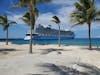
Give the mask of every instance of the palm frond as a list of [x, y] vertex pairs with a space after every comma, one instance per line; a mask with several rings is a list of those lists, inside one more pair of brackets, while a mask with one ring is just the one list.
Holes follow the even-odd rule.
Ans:
[[0, 16], [0, 20], [3, 20], [5, 18], [2, 16]]
[[90, 8], [90, 0], [80, 0], [80, 2], [83, 6], [85, 10], [86, 9]]
[[50, 20], [56, 23], [59, 23], [55, 20]]
[[[100, 17], [100, 11], [97, 12], [96, 9], [94, 2], [94, 0], [78, 0], [80, 1], [75, 3], [76, 10], [71, 13], [71, 20], [73, 20], [73, 22], [80, 22], [84, 23], [84, 22], [88, 23], [90, 21], [88, 20], [93, 21], [97, 21], [93, 19], [98, 18], [99, 15]], [[84, 9], [81, 9], [81, 5], [83, 8]]]
[[74, 4], [77, 9], [80, 10], [84, 9], [84, 7], [79, 3], [77, 2]]
[[[18, 8], [25, 7], [29, 6], [30, 2], [30, 0], [18, 0], [19, 2], [19, 4], [11, 6], [13, 7], [11, 8]], [[34, 6], [39, 3], [48, 2], [52, 1], [50, 0], [33, 0], [33, 2]]]
[[77, 23], [71, 26], [71, 28], [81, 25], [83, 24], [80, 22]]
[[10, 25], [8, 24], [6, 25], [4, 25], [3, 28], [4, 31], [8, 29]]
[[4, 30], [9, 29], [7, 28], [11, 25], [16, 23], [14, 21], [10, 21], [10, 23], [7, 17], [7, 14], [2, 15], [4, 16], [0, 16], [0, 23], [3, 27]]
[[8, 24], [10, 25], [17, 24], [15, 21], [12, 21]]
[[30, 25], [30, 16], [29, 12], [26, 12], [23, 16], [23, 17], [20, 18], [27, 24]]
[[36, 19], [39, 15], [39, 11], [36, 7], [34, 10], [34, 15], [35, 13]]
[[2, 17], [1, 15], [0, 18], [1, 23], [7, 23], [7, 15], [5, 13]]
[[[28, 25], [30, 26], [30, 13], [28, 12], [26, 12], [21, 19]], [[36, 24], [35, 23], [35, 16], [36, 15], [32, 14], [32, 25]], [[34, 27], [35, 26], [31, 27], [34, 28]]]
[[95, 2], [95, 0], [90, 0], [90, 7], [93, 7]]
[[60, 20], [57, 16], [53, 16], [52, 18], [53, 20], [52, 21], [58, 24], [59, 22], [60, 24]]
[[25, 18], [30, 19], [30, 14], [31, 13], [27, 12], [22, 16]]
[[25, 23], [30, 26], [30, 21], [29, 20], [25, 18], [21, 18], [24, 22]]
[[87, 10], [87, 14], [91, 14], [96, 11], [95, 10], [95, 9], [96, 8], [92, 7]]

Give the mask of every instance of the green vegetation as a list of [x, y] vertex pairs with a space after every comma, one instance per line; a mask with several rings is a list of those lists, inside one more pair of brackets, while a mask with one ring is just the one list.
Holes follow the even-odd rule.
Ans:
[[[93, 21], [100, 21], [100, 17], [97, 16], [100, 16], [100, 11], [97, 11], [96, 7], [95, 6], [95, 0], [79, 0], [79, 2], [77, 2], [74, 4], [75, 8], [75, 12], [74, 10], [71, 14], [71, 20], [75, 23], [72, 27], [79, 25], [87, 24], [88, 28], [89, 45], [89, 49], [92, 49], [91, 40], [91, 25]], [[19, 1], [18, 4], [12, 6], [12, 8], [27, 8], [28, 10], [23, 16], [21, 19], [28, 25], [30, 26], [30, 44], [29, 53], [32, 53], [32, 34], [34, 30], [36, 19], [37, 19], [39, 15], [39, 11], [36, 6], [38, 3], [50, 2], [52, 0], [17, 0]], [[6, 37], [6, 45], [8, 45], [8, 30], [9, 26], [14, 24], [17, 23], [13, 21], [9, 21], [7, 17], [7, 15], [2, 15], [4, 16], [0, 16], [0, 25], [2, 25], [4, 30], [5, 30], [7, 34], [6, 35], [7, 39]], [[52, 19], [53, 19], [52, 21], [56, 23], [56, 25], [57, 23], [59, 28], [59, 32], [58, 36], [59, 34], [58, 40], [59, 48], [61, 44], [60, 33], [60, 22], [61, 22], [59, 18], [57, 16], [53, 16]]]
[[19, 2], [20, 3], [11, 7], [16, 8], [25, 7], [29, 7], [28, 11], [29, 9], [29, 13], [30, 17], [28, 18], [30, 18], [29, 22], [30, 28], [30, 46], [29, 53], [32, 53], [32, 32], [34, 28], [35, 24], [36, 18], [38, 15], [38, 9], [36, 8], [36, 4], [46, 2], [50, 2], [52, 0], [18, 0]]
[[[75, 12], [74, 10], [72, 14], [71, 12], [72, 21], [76, 23], [74, 26], [79, 25], [81, 25], [85, 23], [88, 25], [88, 30], [89, 44], [89, 49], [92, 49], [91, 40], [91, 25], [92, 21], [100, 21], [100, 18], [98, 18], [98, 15], [100, 15], [100, 11], [97, 11], [95, 5], [95, 0], [79, 0], [79, 2], [76, 2], [74, 5], [76, 9]], [[72, 27], [73, 27], [73, 26], [72, 25]]]
[[12, 25], [17, 23], [13, 21], [9, 21], [7, 15], [6, 14], [2, 16], [0, 16], [0, 25], [2, 25], [4, 30], [5, 32], [6, 30], [6, 45], [8, 45], [8, 28]]

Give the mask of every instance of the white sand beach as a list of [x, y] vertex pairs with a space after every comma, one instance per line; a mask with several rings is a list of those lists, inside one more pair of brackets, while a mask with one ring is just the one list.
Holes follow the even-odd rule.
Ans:
[[88, 50], [88, 46], [69, 46], [61, 45], [61, 47], [58, 47], [58, 45], [33, 45], [33, 54], [29, 54], [29, 46], [27, 43], [26, 45], [22, 44], [23, 45], [13, 44], [9, 43], [8, 47], [5, 43], [0, 43], [0, 75], [100, 75], [100, 49], [95, 47], [93, 47], [93, 50]]

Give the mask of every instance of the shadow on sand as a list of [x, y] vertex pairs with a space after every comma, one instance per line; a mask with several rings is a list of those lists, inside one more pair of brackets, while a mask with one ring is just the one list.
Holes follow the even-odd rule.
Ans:
[[[42, 64], [38, 66], [44, 68], [44, 72], [48, 74], [49, 75], [50, 71], [51, 73], [54, 72], [55, 74], [56, 75], [100, 75], [100, 69], [94, 66], [88, 64], [80, 63], [76, 64], [77, 66], [76, 67], [78, 68], [68, 67], [60, 65], [51, 64], [49, 63], [45, 63], [47, 64]], [[85, 69], [83, 70], [85, 71], [79, 71], [80, 67]], [[30, 74], [33, 75], [39, 75], [37, 74]], [[41, 73], [40, 75], [42, 75]]]
[[81, 48], [83, 49], [93, 51], [93, 50], [100, 51], [100, 48], [99, 47], [95, 48], [97, 47], [91, 49], [91, 50], [88, 48]]
[[71, 50], [58, 49], [54, 48], [51, 48], [47, 49], [39, 49], [43, 51], [42, 52], [41, 54], [49, 54], [51, 52], [58, 52], [58, 54], [61, 54], [60, 50], [61, 51], [73, 51]]
[[9, 54], [11, 52], [15, 51], [19, 51], [21, 50], [12, 49], [8, 49], [4, 48], [6, 49], [0, 49], [0, 53], [5, 54]]

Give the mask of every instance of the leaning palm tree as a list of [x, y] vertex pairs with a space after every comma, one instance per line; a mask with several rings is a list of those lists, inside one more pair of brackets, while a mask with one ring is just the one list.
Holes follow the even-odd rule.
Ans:
[[[25, 23], [29, 26], [30, 26], [30, 14], [31, 13], [27, 12], [19, 19], [22, 19], [24, 22]], [[34, 30], [35, 27], [32, 27], [32, 30]], [[38, 17], [38, 13], [37, 16], [36, 18]], [[34, 32], [35, 31], [33, 31], [33, 32]], [[35, 19], [35, 20], [36, 20], [36, 19]]]
[[[24, 22], [25, 23], [30, 26], [30, 13], [28, 12], [26, 12], [21, 18]], [[33, 29], [33, 28], [32, 27], [32, 29]]]
[[60, 19], [56, 16], [51, 17], [54, 19], [52, 21], [56, 23], [57, 25], [58, 23], [59, 30], [59, 34], [58, 37], [59, 35], [58, 39], [59, 48], [61, 44], [60, 32]]
[[8, 36], [9, 32], [8, 34], [8, 28], [12, 25], [17, 23], [14, 21], [9, 21], [7, 15], [6, 14], [2, 16], [0, 16], [0, 25], [2, 25], [4, 30], [5, 32], [6, 30], [6, 45], [8, 45]]
[[75, 25], [72, 26], [72, 27], [77, 25], [81, 25], [85, 23], [88, 25], [88, 30], [89, 44], [89, 49], [92, 49], [91, 40], [91, 25], [92, 21], [95, 21], [100, 20], [100, 18], [98, 18], [98, 15], [100, 15], [100, 11], [97, 11], [95, 5], [95, 0], [79, 0], [79, 2], [77, 2], [74, 4], [76, 9], [75, 12], [74, 10], [72, 14], [71, 12], [71, 18], [74, 23], [75, 21]]
[[37, 12], [36, 9], [37, 11], [36, 4], [39, 3], [48, 2], [52, 0], [18, 0], [19, 2], [19, 4], [13, 6], [13, 8], [14, 8], [18, 7], [16, 8], [23, 7], [29, 7], [30, 19], [30, 46], [29, 53], [32, 53], [32, 30], [34, 29], [36, 14], [37, 16]]
[[[27, 12], [19, 19], [22, 19], [24, 22], [25, 23], [29, 26], [30, 26], [30, 14], [31, 13]], [[37, 12], [36, 14], [35, 12], [36, 16], [35, 21], [39, 15], [38, 13], [38, 10], [36, 10]], [[34, 27], [31, 28], [34, 30]], [[34, 20], [34, 17], [33, 18]]]

